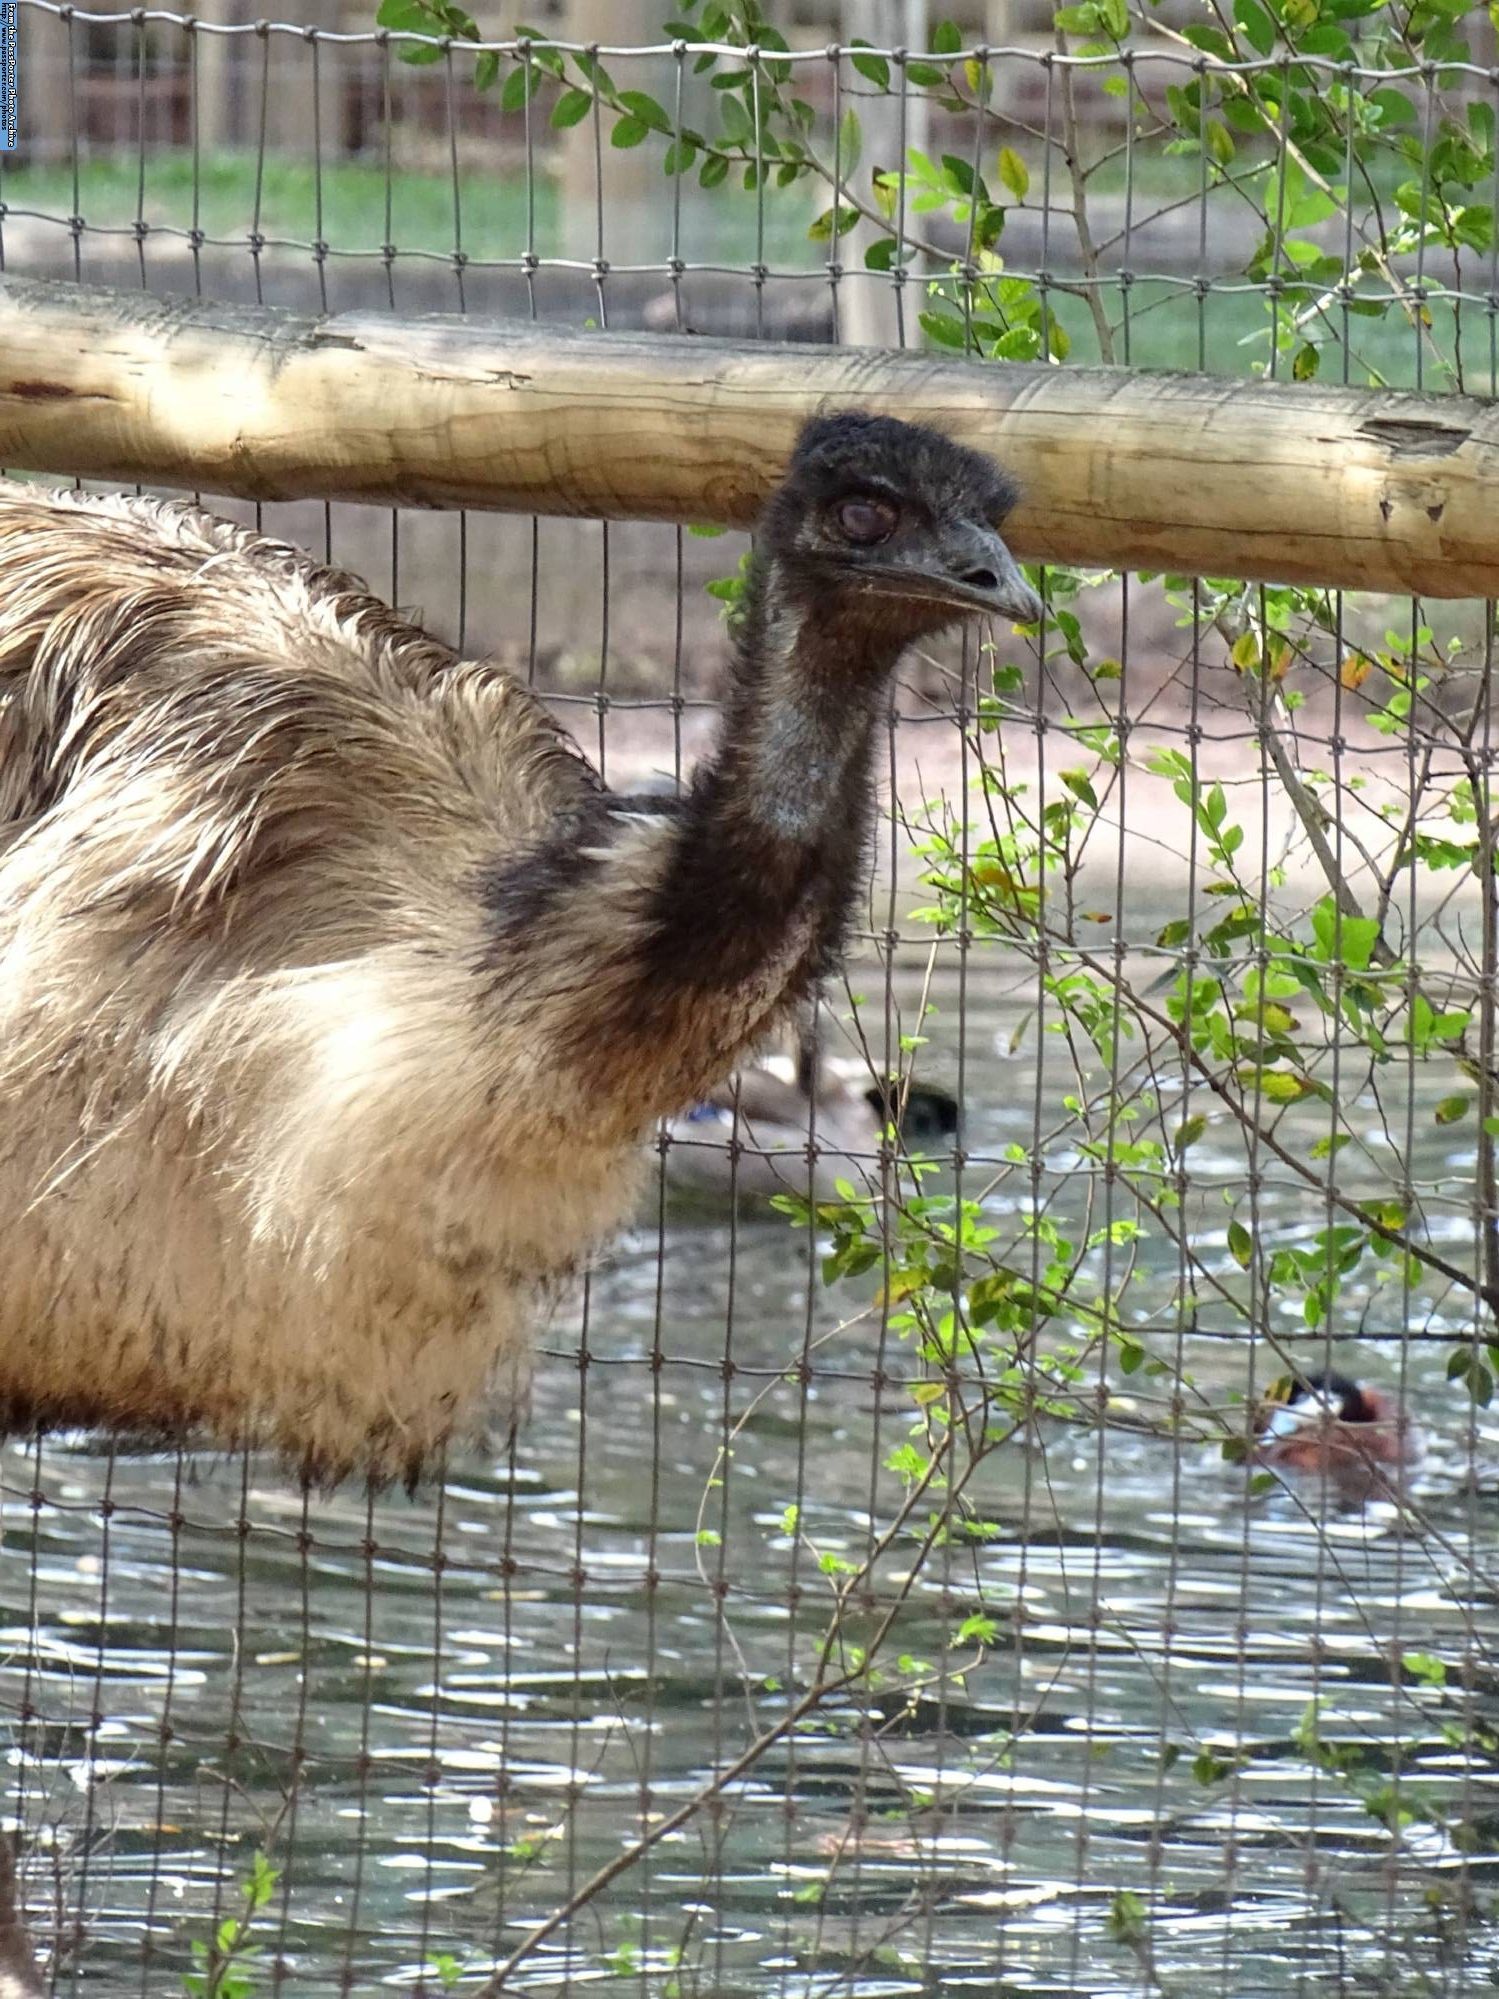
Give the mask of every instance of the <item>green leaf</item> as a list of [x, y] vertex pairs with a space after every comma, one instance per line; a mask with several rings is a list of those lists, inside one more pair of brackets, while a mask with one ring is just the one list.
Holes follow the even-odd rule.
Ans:
[[1194, 1780], [1205, 1787], [1222, 1781], [1233, 1773], [1236, 1765], [1233, 1761], [1221, 1758], [1205, 1747], [1195, 1757], [1191, 1767]]
[[646, 93], [632, 90], [619, 92], [618, 103], [650, 129], [665, 134], [672, 130], [671, 121], [663, 107]]
[[730, 163], [725, 156], [711, 156], [705, 160], [699, 175], [699, 184], [702, 188], [707, 189], [717, 186], [727, 178]]
[[867, 80], [873, 83], [882, 91], [888, 91], [890, 79], [890, 68], [886, 58], [872, 53], [860, 53], [868, 50], [871, 45], [861, 40], [856, 40], [851, 47], [850, 59], [855, 70]]
[[1015, 326], [993, 343], [992, 352], [994, 358], [1005, 360], [1034, 360], [1040, 352], [1040, 337], [1036, 328], [1029, 326]]
[[1147, 1906], [1141, 1897], [1132, 1890], [1119, 1890], [1113, 1897], [1108, 1916], [1108, 1927], [1110, 1934], [1116, 1942], [1137, 1949], [1145, 1943], [1149, 1930]]
[[992, 1646], [999, 1635], [999, 1625], [993, 1617], [980, 1613], [974, 1613], [965, 1618], [954, 1636], [954, 1645], [965, 1645], [973, 1643], [983, 1646]]
[[1320, 352], [1314, 345], [1307, 343], [1302, 346], [1293, 358], [1292, 367], [1293, 380], [1304, 381], [1312, 379], [1317, 375], [1320, 365]]
[[954, 154], [944, 153], [941, 157], [941, 163], [947, 183], [961, 195], [971, 196], [981, 184], [970, 162]]
[[1218, 29], [1192, 22], [1181, 30], [1183, 38], [1192, 46], [1228, 62], [1238, 61], [1239, 53], [1229, 38]]
[[965, 351], [968, 345], [968, 333], [963, 321], [950, 313], [932, 311], [919, 314], [919, 322], [923, 330], [937, 344], [958, 351]]
[[808, 238], [813, 241], [830, 241], [835, 231], [841, 236], [845, 235], [856, 226], [859, 219], [859, 211], [853, 207], [837, 206], [828, 209], [808, 227]]
[[1248, 1229], [1236, 1220], [1230, 1222], [1228, 1229], [1228, 1247], [1235, 1260], [1242, 1269], [1248, 1270], [1253, 1259], [1254, 1247], [1254, 1240]]
[[1266, 9], [1256, 0], [1234, 0], [1234, 13], [1235, 27], [1258, 55], [1265, 56], [1270, 54], [1274, 46], [1276, 32], [1274, 23]]
[[1456, 1348], [1449, 1357], [1446, 1371], [1448, 1380], [1463, 1381], [1475, 1403], [1481, 1407], [1488, 1407], [1494, 1394], [1494, 1376], [1478, 1355], [1465, 1348]]
[[840, 122], [837, 150], [837, 167], [844, 183], [851, 181], [858, 167], [862, 154], [862, 132], [857, 113], [851, 108], [845, 111]]
[[438, 34], [442, 33], [442, 24], [424, 0], [382, 0], [376, 14], [376, 25], [393, 31]]
[[998, 156], [998, 171], [1001, 182], [1017, 199], [1023, 199], [1028, 192], [1030, 181], [1028, 169], [1023, 159], [1011, 148], [1003, 147]]
[[959, 27], [951, 21], [940, 21], [933, 28], [930, 39], [931, 51], [936, 54], [947, 55], [955, 54], [962, 48], [963, 40]]
[[611, 134], [611, 145], [617, 149], [630, 149], [642, 143], [649, 135], [650, 129], [642, 119], [628, 115], [617, 120]]
[[1419, 114], [1414, 99], [1405, 91], [1392, 87], [1373, 90], [1366, 100], [1370, 109], [1378, 112], [1381, 129], [1388, 130], [1397, 126], [1417, 123]]
[[605, 98], [614, 98], [615, 87], [609, 74], [598, 57], [586, 50], [574, 51], [573, 59], [580, 71], [587, 79], [597, 94]]
[[723, 132], [731, 144], [746, 145], [753, 140], [753, 124], [749, 110], [738, 96], [726, 93], [718, 101]]
[[1439, 1101], [1434, 1113], [1434, 1121], [1439, 1125], [1449, 1125], [1457, 1122], [1465, 1116], [1473, 1100], [1469, 1096], [1462, 1094], [1452, 1094]]
[[575, 87], [570, 87], [560, 94], [552, 109], [550, 124], [555, 129], [566, 129], [579, 123], [591, 111], [594, 100], [591, 92]]
[[263, 1851], [257, 1851], [254, 1857], [247, 1887], [249, 1900], [253, 1909], [258, 1911], [268, 1903], [274, 1893], [280, 1878], [280, 1870], [273, 1866]]
[[1174, 1149], [1179, 1153], [1184, 1152], [1199, 1140], [1207, 1129], [1207, 1120], [1205, 1114], [1195, 1114], [1188, 1118], [1178, 1127], [1173, 1140]]
[[1334, 898], [1329, 895], [1320, 902], [1312, 912], [1312, 928], [1319, 948], [1314, 954], [1320, 961], [1331, 963], [1336, 957], [1347, 970], [1364, 970], [1369, 967], [1374, 947], [1379, 938], [1380, 926], [1377, 919], [1340, 914]]

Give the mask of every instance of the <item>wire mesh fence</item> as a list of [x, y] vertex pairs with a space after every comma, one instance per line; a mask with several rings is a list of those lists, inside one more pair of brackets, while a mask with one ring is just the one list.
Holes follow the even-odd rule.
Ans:
[[[301, 1491], [268, 1462], [61, 1434], [4, 1449], [4, 1692], [25, 1904], [57, 1989], [108, 1993], [609, 1988], [656, 1992], [1476, 1993], [1496, 1983], [1496, 1307], [1492, 606], [1049, 569], [1040, 633], [995, 632], [912, 660], [885, 733], [886, 812], [847, 979], [825, 993], [812, 1091], [783, 1059], [661, 1132], [652, 1196], [620, 1247], [549, 1326], [531, 1415], [502, 1457], [466, 1456], [417, 1496]], [[923, 49], [783, 46], [772, 22], [706, 6], [625, 48], [583, 37], [473, 43], [461, 12], [421, 5], [301, 24], [21, 4], [23, 149], [0, 166], [4, 271], [304, 306], [503, 313], [677, 332], [950, 346], [981, 356], [1496, 389], [1493, 97], [1486, 12], [1406, 11], [1371, 55], [1358, 9], [1114, 17], [1112, 0], [1061, 10], [1051, 40], [993, 47], [936, 22]], [[254, 515], [543, 689], [612, 784], [673, 789], [705, 741], [743, 543], [666, 528], [301, 505]], [[890, 1081], [934, 1122], [887, 1127]]]

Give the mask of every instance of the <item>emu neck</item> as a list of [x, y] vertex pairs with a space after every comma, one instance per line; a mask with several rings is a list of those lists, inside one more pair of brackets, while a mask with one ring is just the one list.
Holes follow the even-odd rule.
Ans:
[[899, 641], [877, 633], [869, 620], [835, 601], [821, 606], [779, 600], [771, 573], [762, 604], [752, 605], [739, 657], [735, 688], [726, 713], [721, 764], [727, 782], [725, 802], [751, 827], [792, 848], [818, 845], [829, 828], [836, 829], [846, 807], [849, 785], [865, 783], [878, 702], [901, 650]]
[[742, 1054], [835, 964], [862, 879], [872, 820], [871, 748], [885, 690], [907, 634], [870, 599], [788, 591], [770, 566], [754, 578], [716, 751], [698, 769], [688, 799], [672, 814], [602, 792], [587, 800], [553, 838], [480, 881], [490, 932], [488, 962], [506, 981], [506, 1004], [530, 1008], [557, 1062], [557, 1103], [572, 1103], [595, 1137], [619, 1144], [719, 1084]]
[[818, 969], [836, 949], [858, 881], [872, 813], [871, 747], [881, 702], [905, 639], [865, 599], [790, 595], [772, 564], [753, 579], [718, 747], [694, 786], [657, 909], [680, 975], [701, 986], [725, 988], [753, 979], [796, 954]]

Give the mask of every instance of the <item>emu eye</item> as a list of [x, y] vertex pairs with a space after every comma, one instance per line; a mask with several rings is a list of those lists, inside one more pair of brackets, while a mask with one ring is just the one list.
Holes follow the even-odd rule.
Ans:
[[884, 541], [894, 532], [898, 518], [897, 509], [882, 500], [862, 498], [843, 501], [837, 511], [837, 520], [842, 533], [849, 541], [859, 545], [870, 546]]

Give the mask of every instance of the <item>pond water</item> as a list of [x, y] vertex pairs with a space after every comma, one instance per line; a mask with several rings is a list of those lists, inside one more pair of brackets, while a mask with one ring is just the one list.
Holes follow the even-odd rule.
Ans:
[[[266, 1464], [127, 1455], [81, 1439], [4, 1452], [3, 1693], [28, 1906], [64, 1991], [174, 1993], [264, 1849], [278, 1878], [251, 1934], [264, 1948], [245, 1991], [440, 1990], [442, 1973], [473, 1985], [601, 1867], [785, 1716], [800, 1694], [831, 1604], [825, 1558], [858, 1561], [901, 1490], [879, 1463], [911, 1430], [910, 1358], [869, 1315], [839, 1330], [869, 1287], [824, 1289], [815, 1245], [777, 1214], [661, 1201], [550, 1331], [530, 1419], [508, 1459], [455, 1462], [440, 1494], [303, 1496]], [[1486, 1915], [1499, 1842], [1493, 1655], [1499, 1425], [1445, 1378], [1449, 1337], [1392, 1343], [1403, 1301], [1353, 1282], [1338, 1311], [1338, 1365], [1403, 1391], [1427, 1439], [1408, 1505], [1341, 1506], [1320, 1490], [1256, 1492], [1211, 1443], [1043, 1422], [985, 1458], [970, 1495], [989, 1530], [932, 1550], [895, 1615], [883, 1688], [831, 1698], [535, 1949], [505, 1989], [784, 1995], [907, 1992], [1316, 1994], [1486, 1991], [1499, 1981], [1499, 1936]], [[963, 1013], [968, 1180], [1033, 1129], [1036, 1043], [1018, 1034], [1028, 1002], [974, 960]], [[1140, 1336], [1222, 1404], [1280, 1370], [1240, 1320], [1205, 1312], [1195, 1329], [1154, 1328]], [[1196, 1241], [1232, 1276], [1222, 1235], [1244, 1156], [1215, 1123], [1193, 1154]], [[1471, 1150], [1433, 1123], [1418, 1072], [1416, 1178], [1471, 1180]], [[1280, 1239], [1321, 1224], [1293, 1184], [1266, 1172], [1259, 1227]], [[927, 1072], [955, 1079], [959, 1006], [942, 977]], [[1304, 1721], [1314, 1700], [1345, 1768], [1310, 1754]], [[1446, 1686], [1420, 1685], [1393, 1663], [1412, 1652], [1445, 1662]], [[910, 1571], [908, 1540], [878, 1572], [883, 1601]], [[1139, 1275], [1142, 1325], [1175, 1273]], [[853, 1603], [846, 1642], [867, 1643], [880, 1613]], [[983, 1652], [953, 1634], [974, 1613], [992, 1620]], [[1410, 1300], [1411, 1325], [1441, 1334], [1443, 1320]], [[1114, 1385], [1149, 1408], [1148, 1373]]]

